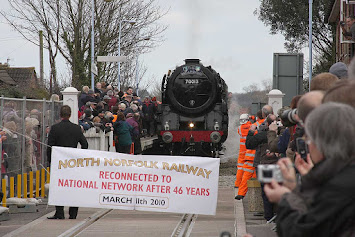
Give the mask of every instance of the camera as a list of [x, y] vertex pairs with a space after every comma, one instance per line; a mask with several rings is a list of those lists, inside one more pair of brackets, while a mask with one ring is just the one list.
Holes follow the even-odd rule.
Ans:
[[258, 178], [259, 182], [264, 183], [270, 183], [273, 178], [276, 182], [281, 183], [283, 182], [283, 177], [279, 166], [277, 165], [271, 164], [273, 165], [258, 165], [257, 170], [258, 168]]
[[296, 138], [296, 149], [297, 151], [300, 155], [303, 160], [306, 160], [307, 158], [308, 151], [308, 147], [304, 139], [300, 137]]
[[340, 25], [343, 26], [345, 26], [346, 23], [344, 21], [340, 21]]
[[297, 115], [297, 109], [290, 109], [285, 111], [281, 114], [281, 116], [282, 124], [286, 127], [290, 127], [296, 125], [298, 121], [295, 115]]

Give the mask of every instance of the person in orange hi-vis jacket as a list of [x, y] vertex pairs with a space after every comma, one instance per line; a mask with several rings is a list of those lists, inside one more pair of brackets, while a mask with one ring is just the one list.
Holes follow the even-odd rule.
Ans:
[[[235, 199], [239, 200], [243, 199], [246, 194], [248, 189], [247, 185], [247, 181], [252, 177], [256, 178], [255, 167], [253, 167], [253, 164], [256, 150], [246, 149], [244, 160], [243, 171], [242, 179], [239, 185], [238, 194], [235, 198]], [[264, 122], [265, 118], [263, 118], [254, 123], [250, 126], [250, 130], [251, 128], [255, 129], [255, 135], [258, 131], [254, 128], [257, 128]]]
[[241, 114], [239, 119], [240, 125], [238, 128], [238, 133], [240, 137], [239, 153], [237, 163], [237, 171], [235, 183], [235, 187], [238, 188], [242, 179], [244, 171], [243, 172], [243, 167], [245, 159], [246, 147], [245, 148], [246, 137], [248, 133], [250, 127], [252, 123], [249, 120], [249, 115], [247, 114]]

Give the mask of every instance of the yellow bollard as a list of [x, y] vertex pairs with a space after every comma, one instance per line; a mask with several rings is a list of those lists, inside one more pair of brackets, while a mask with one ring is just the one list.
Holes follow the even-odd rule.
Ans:
[[22, 184], [21, 179], [22, 175], [20, 174], [18, 174], [17, 177], [17, 197], [20, 198], [21, 198], [21, 182]]
[[47, 167], [47, 183], [50, 183], [50, 167]]
[[38, 169], [36, 172], [36, 197], [39, 197], [40, 196], [39, 193], [40, 177], [40, 172]]
[[7, 189], [6, 184], [6, 179], [2, 179], [2, 191], [4, 195], [2, 201], [2, 206], [5, 207], [6, 207], [6, 194], [7, 196], [6, 187]]
[[28, 186], [27, 175], [27, 173], [24, 173], [23, 176], [23, 186], [24, 190], [23, 197], [26, 198], [27, 198], [28, 194], [27, 196], [28, 189], [27, 191]]
[[33, 173], [34, 172], [30, 171], [29, 176], [29, 193], [30, 191], [29, 196], [29, 198], [33, 198], [33, 189], [34, 191], [33, 186]]
[[43, 167], [41, 170], [41, 197], [44, 198], [45, 196], [45, 186], [44, 188], [45, 182], [45, 170]]
[[10, 177], [10, 197], [14, 197], [14, 177]]

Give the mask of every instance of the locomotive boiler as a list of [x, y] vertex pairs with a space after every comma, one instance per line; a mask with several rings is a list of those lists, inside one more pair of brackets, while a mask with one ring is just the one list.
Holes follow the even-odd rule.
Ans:
[[165, 151], [173, 155], [190, 155], [218, 157], [223, 143], [226, 139], [228, 134], [228, 109], [227, 105], [228, 95], [228, 88], [225, 82], [215, 70], [210, 66], [205, 66], [201, 64], [199, 59], [186, 59], [184, 65], [179, 66], [171, 73], [165, 74], [162, 83], [162, 103], [158, 106], [157, 117], [157, 127], [159, 146]]

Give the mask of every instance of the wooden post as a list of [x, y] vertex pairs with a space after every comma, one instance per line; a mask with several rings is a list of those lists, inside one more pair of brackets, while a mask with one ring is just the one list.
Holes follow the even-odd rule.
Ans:
[[10, 196], [8, 197], [14, 197], [14, 177], [10, 177]]
[[30, 171], [29, 176], [29, 189], [30, 195], [29, 193], [29, 198], [33, 198], [33, 189], [34, 191], [33, 186], [33, 173], [34, 172]]
[[17, 197], [20, 198], [21, 198], [21, 191], [22, 187], [21, 182], [22, 184], [21, 180], [22, 182], [21, 178], [22, 180], [22, 176], [23, 175], [19, 174], [17, 176]]
[[36, 197], [40, 197], [39, 191], [40, 181], [40, 172], [38, 169], [36, 172]]
[[45, 196], [45, 186], [44, 188], [45, 182], [45, 176], [46, 178], [45, 174], [45, 170], [43, 167], [41, 170], [41, 197], [44, 198]]
[[50, 167], [47, 167], [47, 182], [45, 183], [50, 183]]
[[26, 198], [27, 198], [28, 186], [27, 173], [24, 173], [23, 176], [23, 186], [24, 190], [23, 197]]
[[7, 188], [6, 185], [6, 179], [2, 179], [2, 191], [4, 195], [2, 201], [2, 206], [5, 207], [6, 207], [6, 198], [7, 194], [6, 189]]

